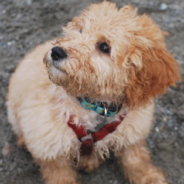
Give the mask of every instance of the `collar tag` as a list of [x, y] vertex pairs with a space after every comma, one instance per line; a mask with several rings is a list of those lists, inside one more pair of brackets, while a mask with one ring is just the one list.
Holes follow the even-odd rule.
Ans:
[[95, 127], [95, 134], [97, 132], [104, 127], [107, 123], [107, 119], [108, 105], [105, 103], [103, 103], [104, 111], [104, 115], [103, 116], [101, 115], [97, 115], [96, 119], [98, 120], [99, 124], [98, 123]]
[[103, 103], [104, 110], [103, 114], [104, 112], [103, 116], [101, 115], [97, 115], [97, 118], [96, 119], [101, 123], [106, 123], [107, 121], [107, 117], [108, 107], [107, 103]]

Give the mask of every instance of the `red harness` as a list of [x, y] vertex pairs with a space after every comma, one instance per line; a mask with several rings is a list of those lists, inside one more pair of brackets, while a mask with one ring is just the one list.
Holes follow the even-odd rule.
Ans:
[[116, 128], [123, 120], [125, 116], [124, 114], [123, 116], [119, 116], [120, 121], [114, 121], [109, 124], [106, 125], [101, 129], [97, 132], [95, 133], [91, 133], [87, 132], [83, 126], [82, 125], [78, 126], [77, 125], [72, 122], [74, 122], [73, 120], [74, 116], [70, 116], [70, 118], [68, 122], [68, 124], [73, 130], [77, 136], [81, 143], [81, 145], [80, 152], [81, 156], [89, 155], [91, 154], [93, 150], [93, 146], [95, 142], [102, 140], [104, 137], [113, 132]]

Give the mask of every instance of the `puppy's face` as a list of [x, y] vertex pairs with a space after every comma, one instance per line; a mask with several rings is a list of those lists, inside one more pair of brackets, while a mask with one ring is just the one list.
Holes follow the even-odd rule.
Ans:
[[175, 81], [179, 79], [179, 68], [177, 63], [167, 50], [164, 41], [164, 37], [163, 33], [147, 15], [138, 16], [136, 10], [132, 10], [130, 4], [119, 10], [118, 10], [114, 4], [109, 2], [104, 2], [97, 5], [92, 5], [82, 13], [80, 17], [75, 17], [67, 26], [63, 28], [64, 33], [64, 37], [57, 39], [52, 50], [46, 54], [44, 61], [48, 69], [49, 76], [52, 81], [58, 85], [62, 86], [68, 93], [74, 96], [87, 97], [101, 99], [107, 99], [110, 101], [121, 103], [123, 101], [130, 108], [144, 105], [157, 95], [165, 92], [169, 85], [175, 85]]

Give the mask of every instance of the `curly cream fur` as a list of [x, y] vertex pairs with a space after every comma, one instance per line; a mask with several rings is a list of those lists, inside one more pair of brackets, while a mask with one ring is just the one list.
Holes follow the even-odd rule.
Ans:
[[[90, 171], [97, 167], [105, 157], [109, 157], [109, 149], [112, 149], [121, 161], [127, 175], [132, 183], [139, 184], [161, 184], [166, 183], [164, 176], [161, 171], [152, 165], [149, 154], [145, 149], [142, 142], [148, 135], [153, 117], [153, 113], [154, 109], [153, 100], [158, 95], [164, 93], [169, 85], [175, 85], [176, 80], [180, 80], [179, 67], [177, 63], [167, 50], [164, 41], [164, 34], [154, 22], [147, 15], [137, 16], [137, 9], [133, 10], [129, 4], [118, 11], [115, 4], [106, 1], [100, 4], [92, 5], [79, 16], [74, 18], [67, 26], [63, 28], [64, 33], [64, 37], [49, 41], [37, 47], [27, 55], [20, 63], [10, 81], [9, 91], [7, 103], [8, 113], [8, 119], [12, 125], [14, 132], [18, 135], [18, 144], [24, 144], [41, 166], [41, 171], [47, 184], [66, 184], [78, 182], [74, 168], [78, 166]], [[98, 100], [105, 100], [109, 102], [119, 103], [123, 102], [123, 106], [119, 113], [112, 117], [108, 118], [109, 123], [115, 120], [118, 120], [120, 115], [127, 113], [126, 117], [116, 130], [94, 145], [94, 150], [91, 157], [80, 157], [80, 144], [74, 132], [67, 124], [71, 115], [75, 116], [74, 123], [91, 130], [98, 124], [96, 112], [89, 110], [83, 108], [76, 98], [77, 96], [88, 97]], [[68, 56], [65, 60], [54, 65], [51, 56], [53, 45], [64, 49]], [[110, 54], [102, 53], [99, 49], [99, 44], [106, 42], [110, 48]], [[76, 159], [78, 163], [74, 166]]]

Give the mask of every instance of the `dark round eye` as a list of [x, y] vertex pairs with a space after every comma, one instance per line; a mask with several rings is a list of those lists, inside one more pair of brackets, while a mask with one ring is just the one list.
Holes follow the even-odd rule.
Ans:
[[80, 29], [79, 32], [82, 33], [82, 29]]
[[103, 43], [99, 45], [99, 49], [104, 53], [110, 53], [110, 51], [109, 47], [107, 43]]

